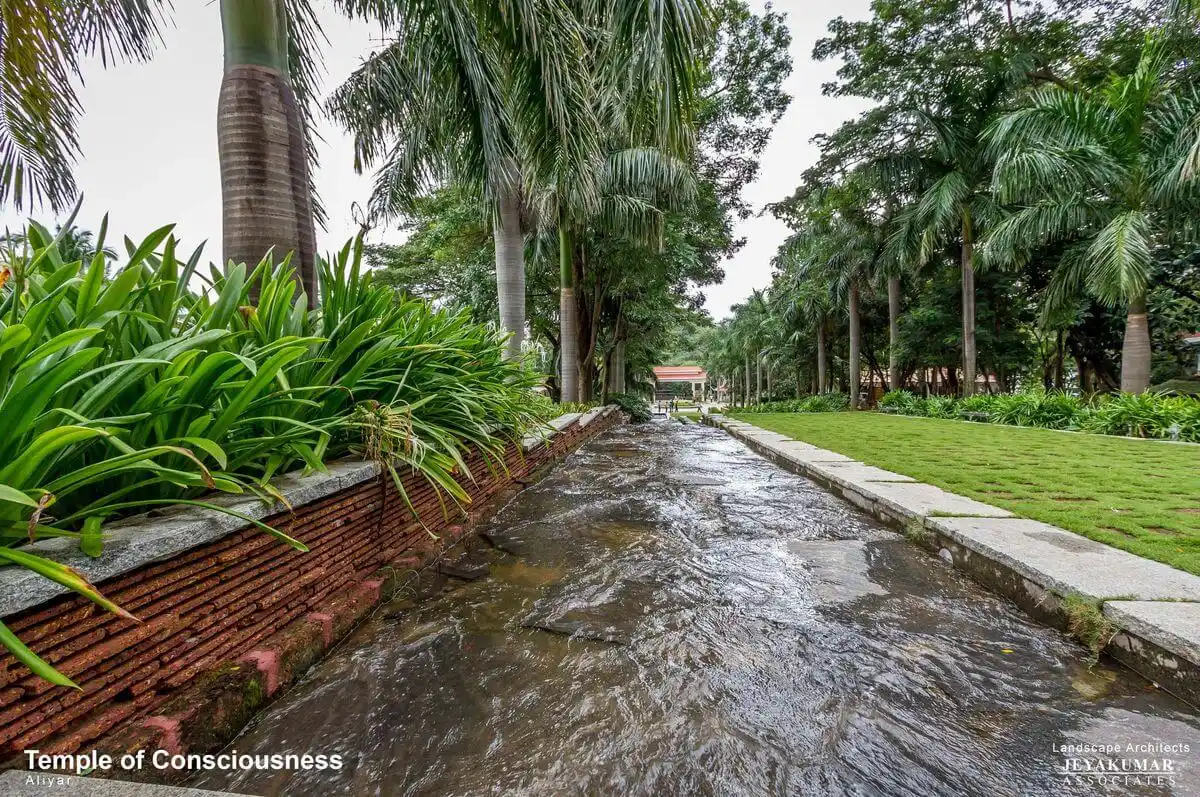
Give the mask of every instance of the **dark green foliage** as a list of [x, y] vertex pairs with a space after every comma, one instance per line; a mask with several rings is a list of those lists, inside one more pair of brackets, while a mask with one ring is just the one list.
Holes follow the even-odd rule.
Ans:
[[879, 406], [882, 411], [904, 415], [971, 420], [1019, 426], [1082, 431], [1103, 434], [1200, 442], [1200, 399], [1189, 396], [1170, 396], [1152, 393], [1100, 396], [1089, 402], [1065, 392], [1035, 389], [1013, 394], [977, 395], [969, 398], [935, 397], [923, 398], [903, 390], [889, 392], [880, 399]]
[[[271, 477], [294, 470], [320, 470], [328, 459], [354, 453], [377, 460], [396, 481], [415, 471], [453, 501], [468, 501], [462, 482], [467, 451], [477, 449], [497, 468], [506, 444], [537, 420], [527, 393], [535, 380], [518, 363], [504, 359], [499, 334], [461, 313], [437, 310], [418, 300], [398, 298], [362, 267], [360, 242], [349, 244], [329, 263], [320, 263], [322, 306], [311, 312], [288, 264], [236, 265], [204, 276], [197, 271], [200, 252], [180, 259], [170, 227], [159, 229], [139, 245], [127, 241], [128, 257], [109, 279], [102, 231], [91, 262], [64, 261], [54, 235], [31, 224], [22, 249], [0, 252], [0, 559], [32, 570], [117, 611], [73, 571], [14, 547], [31, 537], [74, 537], [90, 556], [100, 552], [102, 522], [164, 504], [204, 502], [206, 492], [251, 493], [275, 501]], [[239, 515], [303, 551], [303, 542]], [[192, 281], [208, 283], [209, 291], [194, 292]]]
[[620, 410], [628, 414], [632, 423], [640, 423], [649, 421], [652, 417], [652, 412], [649, 403], [642, 397], [626, 393], [614, 393], [607, 396], [608, 403], [616, 405]]
[[790, 412], [813, 413], [840, 412], [849, 409], [849, 398], [846, 394], [838, 393], [826, 393], [799, 399], [766, 403], [758, 405], [753, 405], [737, 411], [749, 413], [769, 413]]

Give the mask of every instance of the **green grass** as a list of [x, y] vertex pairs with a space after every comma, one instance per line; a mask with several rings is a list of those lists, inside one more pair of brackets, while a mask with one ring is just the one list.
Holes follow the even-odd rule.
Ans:
[[1097, 541], [1200, 575], [1200, 446], [1060, 432], [1030, 428], [865, 413], [747, 414], [745, 421], [1028, 517], [1074, 531]]

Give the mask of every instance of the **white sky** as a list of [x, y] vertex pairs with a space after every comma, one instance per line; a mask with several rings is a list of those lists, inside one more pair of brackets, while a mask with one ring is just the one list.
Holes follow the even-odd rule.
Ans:
[[[173, 28], [164, 33], [165, 44], [151, 62], [104, 69], [98, 63], [86, 66], [81, 97], [84, 109], [80, 133], [82, 156], [75, 173], [85, 201], [76, 223], [97, 230], [103, 213], [110, 213], [110, 234], [127, 235], [136, 240], [165, 223], [175, 222], [177, 234], [187, 249], [207, 239], [206, 258], [219, 257], [221, 233], [220, 189], [215, 121], [222, 62], [219, 10], [216, 2], [192, 0], [176, 3]], [[786, 86], [794, 99], [764, 154], [760, 179], [747, 189], [747, 198], [756, 209], [789, 195], [817, 154], [809, 139], [817, 133], [830, 131], [865, 107], [862, 102], [821, 97], [820, 85], [831, 78], [837, 64], [810, 62], [812, 47], [832, 15], [866, 18], [870, 0], [843, 0], [835, 5], [815, 0], [780, 0], [774, 5], [787, 12], [793, 36], [794, 71]], [[319, 131], [324, 139], [318, 185], [330, 216], [327, 232], [318, 234], [321, 251], [337, 248], [358, 229], [351, 218], [351, 204], [367, 202], [371, 178], [353, 173], [350, 139], [325, 121]], [[770, 282], [770, 259], [788, 231], [771, 217], [756, 217], [740, 224], [736, 233], [749, 241], [726, 267], [726, 282], [706, 288], [707, 306], [718, 320], [751, 291]], [[325, 49], [326, 90], [339, 84], [370, 50], [380, 31], [365, 24], [353, 24], [331, 12], [320, 12], [330, 45]], [[20, 227], [23, 218], [8, 209], [0, 211], [0, 229]], [[398, 240], [397, 233], [384, 231], [376, 237]]]

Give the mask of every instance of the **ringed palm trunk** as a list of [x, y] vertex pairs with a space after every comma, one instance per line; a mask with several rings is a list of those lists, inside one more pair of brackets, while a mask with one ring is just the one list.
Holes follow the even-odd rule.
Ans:
[[851, 409], [858, 409], [861, 378], [861, 336], [859, 306], [859, 290], [857, 282], [851, 282], [848, 293], [849, 337], [849, 381], [850, 403]]
[[748, 349], [744, 354], [744, 365], [745, 377], [744, 384], [745, 388], [743, 398], [743, 406], [748, 406], [751, 393], [751, 379], [750, 356]]
[[888, 281], [889, 340], [889, 390], [900, 390], [901, 370], [898, 354], [898, 341], [901, 298], [901, 283], [899, 277], [891, 277]]
[[973, 252], [974, 248], [972, 220], [969, 212], [963, 214], [962, 229], [963, 242], [961, 251], [962, 315], [963, 345], [962, 349], [963, 371], [962, 394], [967, 397], [975, 393], [977, 368], [975, 316], [975, 276], [973, 266]]
[[579, 402], [579, 369], [578, 352], [579, 346], [573, 278], [570, 235], [564, 226], [560, 224], [559, 231], [560, 257], [560, 315], [562, 356], [561, 361], [562, 402]]
[[756, 403], [762, 404], [763, 377], [762, 366], [762, 351], [756, 352], [755, 363], [756, 393]]
[[226, 262], [245, 263], [252, 268], [271, 250], [277, 263], [291, 252], [296, 275], [311, 308], [318, 303], [315, 235], [304, 123], [288, 74], [287, 33], [282, 0], [221, 0], [225, 56], [223, 78], [219, 97], [217, 125], [223, 212], [223, 256]]
[[1121, 391], [1131, 393], [1142, 393], [1148, 389], [1150, 381], [1151, 359], [1151, 346], [1149, 330], [1146, 298], [1144, 293], [1130, 301], [1127, 313], [1126, 327], [1123, 343], [1121, 373]]
[[499, 308], [501, 328], [510, 335], [506, 344], [506, 356], [512, 360], [520, 356], [524, 337], [525, 319], [525, 282], [523, 230], [521, 224], [519, 199], [514, 190], [501, 195], [498, 204], [494, 228], [495, 253]]
[[817, 327], [817, 375], [818, 393], [822, 393], [827, 392], [828, 381], [827, 376], [827, 345], [825, 323], [823, 316]]

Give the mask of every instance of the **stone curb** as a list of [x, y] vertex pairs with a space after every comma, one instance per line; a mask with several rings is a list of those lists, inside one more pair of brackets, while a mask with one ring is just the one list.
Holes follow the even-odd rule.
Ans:
[[710, 414], [703, 422], [722, 429], [782, 468], [815, 481], [939, 555], [989, 589], [1007, 596], [1037, 619], [1065, 630], [1070, 624], [1066, 599], [1075, 596], [1100, 608], [1115, 630], [1103, 651], [1184, 700], [1200, 707], [1200, 577], [1095, 541], [1051, 525], [1013, 515], [1007, 511], [845, 457], [735, 419]]
[[245, 795], [189, 788], [182, 788], [152, 784], [139, 784], [70, 775], [62, 777], [63, 782], [59, 783], [59, 776], [45, 773], [29, 772], [21, 770], [11, 770], [0, 774], [0, 793], [8, 797], [26, 797], [67, 792], [73, 797], [249, 797]]
[[[152, 563], [169, 559], [191, 549], [210, 543], [247, 526], [247, 521], [236, 516], [200, 507], [176, 506], [124, 519], [105, 526], [103, 555], [95, 559], [80, 552], [78, 542], [71, 538], [51, 538], [42, 540], [20, 549], [71, 566], [94, 585]], [[307, 475], [293, 473], [278, 477], [271, 482], [287, 502], [268, 503], [255, 497], [222, 494], [206, 499], [210, 503], [253, 519], [260, 520], [331, 495], [375, 478], [380, 473], [377, 463], [351, 458], [329, 463], [326, 471]], [[0, 568], [0, 619], [71, 591], [28, 569], [8, 566]], [[569, 429], [582, 417], [580, 413], [570, 413], [551, 420], [525, 453]]]

